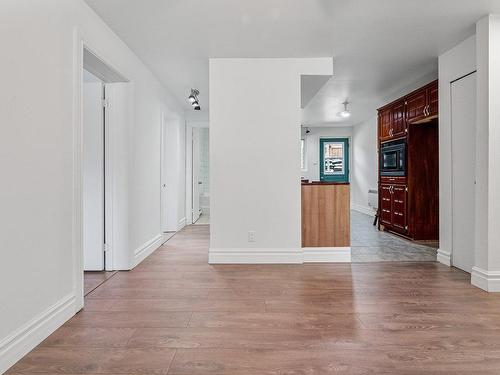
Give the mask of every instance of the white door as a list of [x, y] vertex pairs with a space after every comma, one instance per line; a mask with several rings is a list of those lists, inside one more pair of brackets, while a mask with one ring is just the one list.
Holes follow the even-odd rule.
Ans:
[[195, 223], [199, 218], [201, 213], [200, 204], [201, 183], [200, 180], [200, 162], [201, 158], [200, 151], [200, 135], [199, 128], [193, 128], [192, 141], [192, 173], [193, 177], [192, 182], [193, 186], [192, 190], [193, 192], [192, 197], [193, 203], [192, 205], [193, 209], [192, 222]]
[[83, 109], [82, 113], [83, 121], [83, 233], [84, 271], [100, 271], [104, 269], [104, 114], [102, 101], [103, 93], [103, 85], [99, 82], [84, 82], [83, 87]]
[[453, 212], [452, 265], [470, 273], [474, 264], [475, 216], [475, 148], [476, 98], [476, 74], [474, 73], [451, 84], [452, 114], [452, 172]]
[[161, 193], [161, 224], [162, 232], [168, 232], [168, 221], [167, 198], [167, 138], [167, 123], [164, 115], [162, 112], [161, 119], [161, 148], [160, 153], [161, 163], [160, 161], [161, 169], [160, 173], [161, 179], [161, 187], [160, 185]]

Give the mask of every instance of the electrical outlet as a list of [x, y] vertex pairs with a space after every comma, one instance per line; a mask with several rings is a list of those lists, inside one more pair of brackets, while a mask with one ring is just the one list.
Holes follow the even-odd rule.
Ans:
[[248, 234], [248, 242], [255, 242], [256, 240], [256, 232], [254, 231], [249, 231]]

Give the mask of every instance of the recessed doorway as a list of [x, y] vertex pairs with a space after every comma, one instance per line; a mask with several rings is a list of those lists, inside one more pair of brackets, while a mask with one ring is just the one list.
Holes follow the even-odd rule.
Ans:
[[124, 120], [127, 116], [128, 100], [125, 86], [128, 81], [86, 47], [83, 45], [81, 80], [81, 198], [82, 205], [81, 220], [82, 272], [83, 270], [82, 294], [86, 295], [114, 275], [116, 270], [129, 267], [120, 258], [122, 249], [119, 245], [119, 234], [115, 227], [120, 224], [120, 218], [115, 219], [113, 213], [118, 207], [117, 203], [116, 184], [119, 177], [115, 153], [119, 150], [120, 144], [117, 140], [120, 126], [124, 124]]
[[198, 225], [205, 225], [210, 224], [210, 198], [209, 175], [209, 128], [203, 127], [193, 127], [192, 130], [192, 223]]

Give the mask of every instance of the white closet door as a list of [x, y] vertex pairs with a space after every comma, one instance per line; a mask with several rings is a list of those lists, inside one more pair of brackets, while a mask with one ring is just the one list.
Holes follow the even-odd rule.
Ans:
[[452, 265], [470, 273], [474, 265], [475, 211], [475, 169], [476, 93], [476, 75], [475, 73], [454, 82], [451, 87], [452, 111], [452, 139], [453, 217], [453, 236]]
[[84, 271], [100, 271], [104, 269], [104, 124], [102, 99], [103, 87], [101, 82], [85, 82], [83, 86], [83, 233]]

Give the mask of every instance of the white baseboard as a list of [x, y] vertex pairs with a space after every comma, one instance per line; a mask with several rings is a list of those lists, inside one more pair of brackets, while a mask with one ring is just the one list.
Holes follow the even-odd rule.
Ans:
[[333, 263], [340, 262], [351, 262], [351, 247], [340, 247], [338, 248], [311, 248], [289, 249], [281, 249], [277, 248], [273, 249], [220, 249], [210, 248], [209, 253], [209, 264], [295, 264], [312, 263], [329, 262]]
[[437, 261], [445, 265], [450, 266], [451, 266], [451, 253], [443, 250], [442, 249], [438, 249], [437, 254]]
[[58, 328], [73, 316], [77, 311], [75, 303], [76, 299], [74, 293], [66, 296], [11, 334], [0, 341], [0, 375], [6, 371], [30, 351], [44, 340]]
[[351, 247], [331, 247], [327, 248], [321, 247], [323, 248], [303, 248], [303, 263], [351, 263]]
[[500, 292], [500, 271], [488, 271], [476, 266], [472, 268], [471, 279], [471, 284], [475, 286], [488, 292]]
[[209, 248], [209, 264], [302, 264], [302, 253], [300, 249], [263, 249], [223, 249]]
[[187, 223], [186, 217], [183, 218], [178, 221], [177, 231], [179, 231], [185, 227], [186, 225], [186, 221]]
[[351, 209], [356, 211], [370, 216], [373, 217], [375, 216], [375, 212], [373, 208], [372, 207], [364, 206], [356, 204], [351, 203]]
[[134, 268], [163, 244], [163, 234], [161, 233], [154, 237], [154, 238], [142, 245], [134, 251], [134, 257], [133, 261], [132, 268]]

